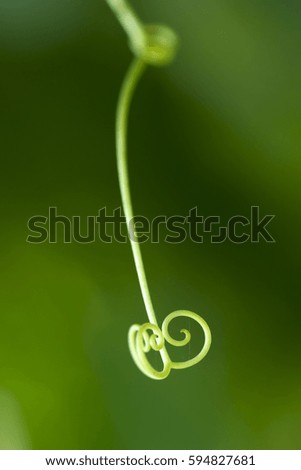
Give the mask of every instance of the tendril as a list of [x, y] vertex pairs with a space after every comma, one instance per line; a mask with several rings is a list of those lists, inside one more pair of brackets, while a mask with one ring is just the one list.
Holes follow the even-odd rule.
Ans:
[[[179, 310], [168, 315], [163, 322], [161, 330], [156, 324], [147, 323], [140, 325], [134, 325], [130, 328], [128, 338], [130, 351], [135, 362], [138, 367], [143, 373], [149, 377], [157, 380], [161, 380], [167, 377], [172, 369], [182, 369], [190, 367], [201, 361], [207, 353], [211, 344], [211, 333], [208, 325], [203, 318], [193, 312], [183, 310]], [[185, 329], [180, 330], [184, 337], [183, 339], [177, 340], [171, 337], [168, 330], [170, 322], [179, 317], [187, 317], [195, 320], [201, 327], [205, 337], [202, 350], [194, 357], [185, 362], [175, 362], [171, 360], [165, 346], [166, 342], [175, 347], [182, 347], [187, 345], [191, 339], [191, 333]], [[163, 367], [161, 371], [155, 370], [147, 358], [147, 353], [151, 350], [159, 352], [161, 356]], [[148, 333], [151, 330], [152, 334]]]
[[[128, 336], [129, 348], [134, 361], [139, 369], [147, 376], [156, 380], [161, 380], [167, 377], [172, 369], [182, 369], [190, 367], [201, 361], [208, 353], [211, 343], [211, 333], [208, 325], [203, 318], [193, 312], [185, 310], [179, 310], [171, 313], [164, 319], [161, 330], [158, 325], [151, 298], [146, 276], [139, 241], [134, 241], [134, 237], [129, 237], [141, 291], [149, 322], [142, 325], [135, 324], [130, 328]], [[144, 25], [138, 18], [126, 0], [106, 0], [128, 35], [131, 48], [134, 54], [135, 58], [126, 75], [120, 93], [117, 108], [116, 129], [117, 166], [122, 203], [129, 233], [131, 229], [131, 221], [134, 216], [131, 198], [127, 162], [127, 138], [128, 118], [130, 106], [134, 92], [147, 65], [161, 66], [170, 63], [174, 58], [177, 47], [177, 36], [171, 29], [163, 25]], [[166, 343], [175, 347], [185, 347], [191, 340], [191, 333], [186, 329], [181, 329], [182, 339], [173, 339], [169, 332], [169, 325], [176, 317], [187, 317], [197, 322], [204, 332], [204, 343], [200, 352], [195, 356], [184, 362], [172, 362], [166, 347]], [[152, 351], [159, 352], [162, 362], [162, 369], [158, 370], [153, 367], [147, 355]]]

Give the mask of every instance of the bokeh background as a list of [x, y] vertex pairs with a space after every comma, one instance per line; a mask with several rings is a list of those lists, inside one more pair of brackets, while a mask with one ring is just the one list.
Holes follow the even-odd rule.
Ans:
[[173, 371], [167, 381], [153, 382], [138, 372], [129, 355], [126, 338], [129, 325], [146, 320], [129, 244], [64, 244], [61, 238], [57, 244], [26, 244], [28, 218], [36, 214], [47, 215], [49, 205], [66, 215], [94, 215], [105, 205], [109, 212], [120, 205], [114, 146], [114, 118], [119, 87], [131, 58], [125, 35], [104, 0], [0, 0], [1, 238], [0, 449], [300, 449], [301, 395], [300, 353], [300, 253], [301, 5], [299, 0], [186, 0], [134, 0], [133, 4], [144, 21], [168, 23], [177, 31], [182, 42], [175, 62], [166, 69], [149, 69], [139, 87], [132, 109], [129, 140], [131, 181], [135, 212], [147, 216], [183, 214], [196, 205], [201, 215], [219, 215], [225, 220], [235, 214], [249, 215], [251, 205], [259, 205], [263, 214], [277, 215], [270, 227], [276, 243], [199, 245], [188, 240], [179, 245], [144, 243], [143, 252], [154, 304], [160, 321], [170, 312], [181, 308], [197, 311], [210, 323], [214, 341], [208, 357], [199, 365], [182, 371]]

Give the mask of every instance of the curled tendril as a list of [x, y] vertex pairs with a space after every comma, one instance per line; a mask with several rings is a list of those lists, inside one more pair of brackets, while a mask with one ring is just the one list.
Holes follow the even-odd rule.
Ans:
[[[190, 367], [198, 363], [206, 356], [211, 344], [211, 333], [209, 327], [203, 318], [192, 312], [184, 310], [175, 311], [167, 316], [162, 325], [162, 329], [159, 328], [153, 307], [146, 276], [139, 242], [130, 237], [130, 241], [142, 295], [146, 309], [149, 322], [142, 325], [134, 324], [129, 331], [129, 348], [135, 363], [144, 374], [153, 379], [160, 380], [166, 378], [172, 369], [182, 369]], [[170, 63], [175, 55], [178, 41], [175, 33], [165, 25], [143, 25], [126, 0], [106, 0], [128, 35], [131, 49], [136, 57], [125, 78], [120, 93], [117, 110], [116, 125], [116, 139], [118, 174], [123, 207], [129, 233], [131, 233], [131, 222], [134, 216], [132, 205], [127, 164], [127, 135], [128, 119], [130, 104], [136, 87], [146, 65], [162, 66]], [[205, 338], [202, 349], [195, 357], [183, 362], [172, 362], [166, 348], [166, 342], [175, 347], [183, 347], [191, 341], [191, 333], [186, 329], [180, 330], [184, 337], [179, 340], [172, 338], [169, 332], [169, 323], [177, 317], [187, 317], [196, 321], [203, 330]], [[153, 367], [146, 355], [152, 350], [160, 353], [163, 367], [158, 371]]]
[[[194, 312], [184, 310], [180, 310], [171, 313], [164, 319], [162, 326], [162, 330], [155, 324], [147, 323], [140, 325], [135, 324], [130, 328], [128, 338], [130, 351], [134, 361], [139, 369], [147, 376], [156, 380], [161, 380], [167, 377], [172, 369], [182, 369], [190, 367], [198, 363], [205, 357], [209, 350], [211, 343], [211, 333], [208, 325], [205, 320]], [[175, 347], [182, 347], [187, 345], [191, 339], [191, 333], [185, 329], [180, 330], [184, 337], [183, 339], [179, 340], [172, 338], [168, 330], [171, 321], [179, 317], [187, 317], [196, 321], [201, 327], [205, 337], [203, 346], [200, 352], [195, 356], [184, 362], [175, 362], [171, 360], [166, 348], [166, 342]], [[147, 353], [152, 350], [159, 352], [161, 356], [163, 366], [162, 370], [156, 370], [151, 364], [147, 357]]]

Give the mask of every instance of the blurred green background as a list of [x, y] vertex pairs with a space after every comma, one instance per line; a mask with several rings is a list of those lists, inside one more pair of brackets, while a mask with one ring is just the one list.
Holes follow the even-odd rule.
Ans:
[[167, 23], [177, 31], [182, 41], [176, 61], [166, 69], [149, 69], [137, 91], [132, 111], [129, 140], [131, 181], [135, 212], [147, 216], [183, 214], [196, 205], [202, 215], [220, 215], [225, 220], [235, 214], [249, 215], [251, 205], [259, 205], [263, 214], [276, 214], [270, 230], [278, 243], [201, 245], [188, 241], [179, 245], [147, 243], [142, 247], [154, 303], [160, 322], [171, 311], [183, 308], [198, 312], [210, 323], [214, 343], [204, 362], [190, 369], [172, 372], [168, 379], [158, 383], [143, 376], [134, 366], [127, 347], [127, 332], [130, 324], [146, 320], [129, 244], [51, 244], [27, 245], [27, 219], [36, 214], [47, 215], [49, 206], [57, 206], [60, 214], [88, 216], [106, 206], [109, 212], [120, 205], [114, 146], [114, 118], [119, 87], [131, 58], [125, 35], [104, 0], [0, 0], [1, 187], [1, 301], [0, 449], [300, 449], [301, 395], [300, 353], [300, 247], [301, 11], [300, 1], [262, 0], [135, 0], [134, 5], [144, 21]]

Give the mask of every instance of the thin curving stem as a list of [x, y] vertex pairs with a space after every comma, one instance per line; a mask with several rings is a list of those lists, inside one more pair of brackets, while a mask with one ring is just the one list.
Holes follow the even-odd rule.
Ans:
[[141, 290], [145, 306], [150, 323], [157, 324], [156, 318], [152, 303], [147, 281], [140, 247], [139, 243], [134, 241], [133, 225], [130, 221], [133, 221], [134, 216], [131, 198], [127, 162], [127, 127], [130, 105], [134, 92], [146, 66], [145, 62], [138, 58], [134, 60], [126, 76], [122, 85], [117, 107], [116, 126], [116, 138], [117, 158], [118, 174], [123, 207], [130, 236], [129, 236], [135, 264]]

